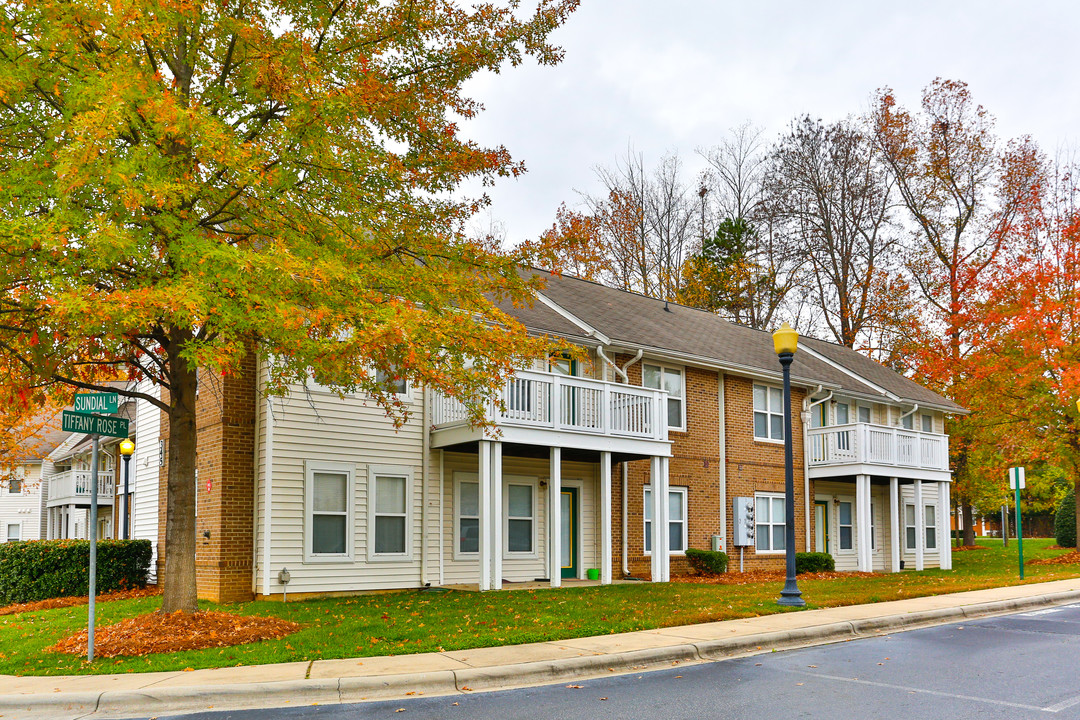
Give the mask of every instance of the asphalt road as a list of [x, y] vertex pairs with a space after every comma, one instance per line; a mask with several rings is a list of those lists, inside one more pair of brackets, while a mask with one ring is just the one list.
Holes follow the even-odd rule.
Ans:
[[994, 718], [1080, 718], [1080, 604], [940, 626], [892, 635], [667, 670], [515, 690], [346, 705], [201, 713], [174, 717], [186, 720], [358, 720], [370, 718], [444, 718], [470, 720], [518, 718], [554, 719], [659, 718], [769, 718], [886, 718], [890, 720]]

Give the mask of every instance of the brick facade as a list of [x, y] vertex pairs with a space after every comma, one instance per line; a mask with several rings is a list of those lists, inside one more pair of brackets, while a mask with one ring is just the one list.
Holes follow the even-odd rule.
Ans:
[[[240, 373], [223, 377], [204, 370], [199, 371], [199, 392], [196, 403], [197, 441], [197, 457], [196, 578], [199, 598], [216, 602], [236, 602], [252, 600], [255, 471], [254, 461], [256, 396], [255, 383], [256, 369], [254, 356], [249, 352]], [[167, 506], [167, 469], [168, 419], [162, 414], [161, 435], [166, 445], [166, 465], [159, 471], [159, 538], [158, 577], [164, 572], [165, 521]]]

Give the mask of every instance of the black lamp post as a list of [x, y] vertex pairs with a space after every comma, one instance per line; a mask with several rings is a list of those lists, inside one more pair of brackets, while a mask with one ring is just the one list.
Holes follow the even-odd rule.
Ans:
[[134, 443], [129, 439], [125, 438], [120, 444], [119, 449], [124, 462], [124, 504], [123, 527], [123, 540], [129, 539], [130, 514], [130, 490], [129, 486], [130, 472], [130, 460], [135, 448]]
[[775, 352], [777, 353], [783, 372], [784, 434], [785, 462], [785, 537], [786, 581], [777, 604], [784, 606], [802, 607], [806, 605], [797, 586], [795, 566], [795, 516], [793, 465], [793, 451], [791, 405], [790, 366], [797, 348], [798, 333], [785, 322], [773, 335]]

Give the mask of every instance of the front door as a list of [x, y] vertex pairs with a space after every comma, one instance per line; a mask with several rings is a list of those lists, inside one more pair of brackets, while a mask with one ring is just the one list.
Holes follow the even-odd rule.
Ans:
[[815, 500], [815, 552], [828, 552], [829, 529], [828, 524], [828, 501]]
[[562, 578], [578, 578], [578, 571], [579, 539], [577, 530], [579, 526], [579, 492], [578, 488], [564, 487], [561, 491], [561, 539], [560, 548], [561, 556]]

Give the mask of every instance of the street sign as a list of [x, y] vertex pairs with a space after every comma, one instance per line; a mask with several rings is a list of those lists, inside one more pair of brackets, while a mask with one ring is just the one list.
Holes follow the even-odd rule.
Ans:
[[74, 395], [73, 410], [76, 413], [89, 414], [93, 413], [110, 414], [115, 414], [118, 409], [118, 394], [114, 392], [110, 393], [82, 393]]
[[64, 410], [62, 414], [62, 431], [126, 438], [128, 434], [129, 421], [123, 418], [79, 413]]
[[1014, 467], [1009, 469], [1008, 473], [1009, 485], [1010, 490], [1022, 489], [1026, 488], [1025, 467]]

